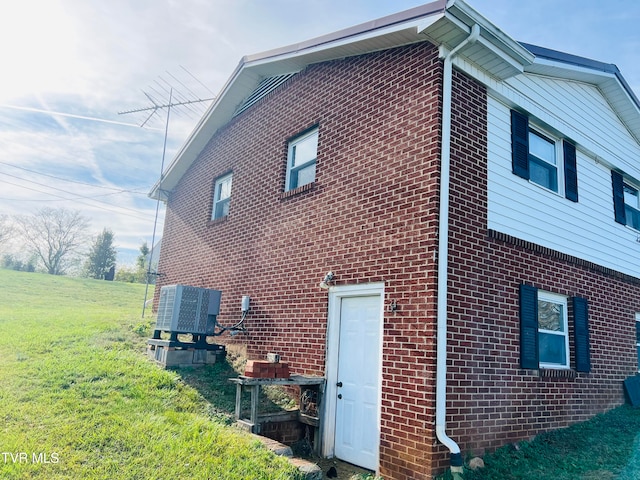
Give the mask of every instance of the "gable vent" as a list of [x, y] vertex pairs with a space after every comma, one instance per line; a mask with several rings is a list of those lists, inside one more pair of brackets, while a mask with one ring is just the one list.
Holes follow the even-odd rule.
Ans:
[[270, 93], [287, 80], [297, 73], [289, 73], [281, 75], [266, 78], [261, 81], [251, 95], [248, 96], [235, 112], [234, 116], [238, 115], [249, 108]]

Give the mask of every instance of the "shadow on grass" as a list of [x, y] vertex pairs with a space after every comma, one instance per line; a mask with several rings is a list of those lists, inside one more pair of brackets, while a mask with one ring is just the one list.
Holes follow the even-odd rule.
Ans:
[[[199, 367], [173, 368], [172, 370], [179, 374], [184, 382], [198, 391], [209, 404], [209, 414], [217, 420], [229, 425], [235, 421], [236, 385], [228, 380], [238, 377], [238, 373], [226, 358], [212, 365], [206, 365]], [[295, 400], [286, 392], [281, 387], [262, 387], [259, 402], [259, 410], [260, 414], [281, 412], [295, 407]], [[245, 392], [241, 400], [242, 417], [248, 417], [250, 409], [250, 392]]]

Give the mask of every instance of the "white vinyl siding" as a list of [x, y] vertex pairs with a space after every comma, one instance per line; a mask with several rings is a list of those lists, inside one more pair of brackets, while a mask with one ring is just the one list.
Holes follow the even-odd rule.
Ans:
[[[580, 199], [578, 203], [571, 202], [513, 174], [511, 160], [510, 107], [490, 96], [488, 100], [488, 228], [562, 252], [621, 272], [640, 277], [640, 263], [627, 261], [640, 255], [640, 245], [637, 231], [614, 222], [610, 166], [604, 164], [604, 158], [587, 155], [580, 147], [577, 152], [577, 169], [580, 187]], [[635, 158], [640, 158], [640, 149], [630, 141], [630, 137], [619, 133], [618, 137], [625, 146], [616, 157], [609, 155], [608, 160], [613, 163], [628, 152], [634, 151]], [[609, 149], [616, 150], [616, 145], [607, 141]], [[580, 145], [583, 137], [571, 137]], [[547, 103], [546, 108], [552, 109], [553, 105]], [[599, 128], [592, 125], [591, 130], [595, 131]], [[581, 112], [573, 115], [578, 116], [587, 113]], [[568, 121], [577, 120], [572, 116]], [[569, 112], [556, 112], [561, 115]], [[593, 112], [589, 117], [594, 118]]]
[[[601, 93], [598, 86], [578, 81], [559, 79], [530, 73], [520, 74], [502, 81], [490, 76], [460, 56], [454, 58], [455, 65], [485, 85], [491, 96], [512, 107], [517, 106], [566, 138], [570, 139], [593, 156], [608, 162], [632, 177], [640, 180], [640, 165], [637, 161], [640, 156], [640, 146]], [[566, 65], [568, 71], [574, 70], [577, 76], [588, 69]]]
[[635, 178], [640, 178], [640, 167], [635, 160], [640, 156], [640, 147], [601, 94], [597, 87], [579, 82], [562, 80], [534, 75], [519, 75], [501, 84], [499, 95], [508, 95], [509, 100], [515, 101], [520, 107], [566, 137], [571, 139], [598, 157], [614, 165]]

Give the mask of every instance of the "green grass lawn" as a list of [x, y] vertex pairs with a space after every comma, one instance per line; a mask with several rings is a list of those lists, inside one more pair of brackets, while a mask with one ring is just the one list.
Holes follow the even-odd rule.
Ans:
[[[210, 403], [217, 389], [209, 387], [209, 402], [176, 372], [161, 370], [144, 356], [145, 342], [149, 335], [149, 322], [140, 318], [144, 289], [143, 285], [82, 279], [0, 270], [0, 479], [221, 479], [295, 479], [295, 471], [286, 460], [275, 456], [250, 437], [229, 426], [224, 409], [229, 407], [227, 399], [221, 410]], [[207, 371], [212, 375], [220, 365]]]
[[506, 446], [484, 457], [486, 468], [473, 472], [467, 472], [466, 480], [597, 480], [640, 480], [640, 410], [627, 406], [623, 406], [597, 416], [590, 420], [567, 428], [540, 434], [533, 441]]
[[[485, 468], [474, 471], [466, 471], [464, 480], [640, 480], [640, 410], [625, 405], [595, 417], [588, 421], [566, 428], [540, 434], [532, 440], [506, 446], [484, 456]], [[451, 480], [451, 475], [447, 473], [442, 478]]]

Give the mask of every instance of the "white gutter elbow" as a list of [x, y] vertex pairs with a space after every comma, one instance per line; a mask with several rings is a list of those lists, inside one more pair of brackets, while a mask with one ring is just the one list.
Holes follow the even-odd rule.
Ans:
[[447, 382], [446, 378], [447, 358], [447, 285], [449, 218], [451, 139], [452, 69], [452, 62], [455, 55], [463, 48], [477, 41], [480, 34], [480, 25], [474, 24], [468, 37], [459, 44], [444, 57], [442, 128], [441, 173], [438, 251], [437, 322], [436, 403], [436, 435], [439, 441], [449, 449], [451, 461], [451, 470], [454, 475], [462, 473], [463, 460], [458, 444], [446, 434], [446, 394]]

